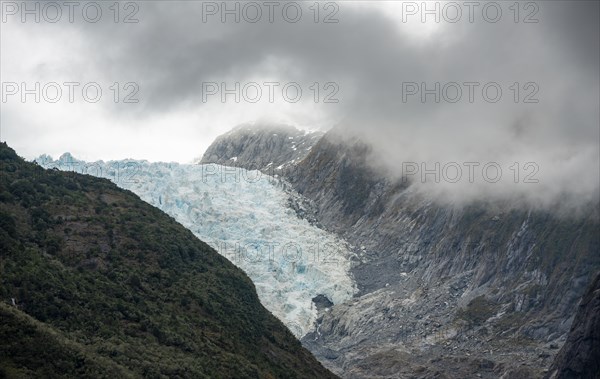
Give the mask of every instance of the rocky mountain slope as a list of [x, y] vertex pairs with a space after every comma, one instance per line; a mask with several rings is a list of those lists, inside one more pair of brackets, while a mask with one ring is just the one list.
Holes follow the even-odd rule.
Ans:
[[467, 207], [440, 206], [413, 193], [405, 183], [392, 181], [368, 165], [369, 147], [358, 141], [344, 140], [333, 131], [322, 139], [299, 165], [297, 176], [291, 179], [299, 192], [314, 200], [319, 207], [318, 218], [326, 227], [336, 231], [361, 249], [361, 261], [353, 271], [361, 293], [351, 305], [341, 305], [324, 314], [318, 333], [303, 340], [314, 351], [323, 351], [325, 359], [334, 352], [330, 367], [346, 377], [396, 377], [422, 371], [421, 376], [437, 375], [471, 377], [478, 375], [483, 377], [514, 376], [516, 371], [532, 377], [540, 376], [567, 332], [574, 310], [593, 274], [600, 266], [600, 240], [597, 208], [578, 219], [563, 218], [544, 211], [518, 210], [508, 204], [473, 204]]
[[600, 378], [600, 272], [587, 290], [581, 301], [566, 342], [558, 354], [546, 378], [549, 379], [596, 379]]
[[282, 378], [333, 377], [294, 337], [290, 331], [261, 305], [252, 282], [244, 273], [170, 217], [107, 180], [85, 175], [47, 170], [22, 160], [3, 142], [0, 146], [0, 313], [0, 377], [131, 377], [216, 378], [223, 377]]
[[[317, 220], [327, 229], [336, 232], [352, 244], [359, 258], [352, 270], [360, 291], [351, 302], [334, 305], [320, 312], [315, 332], [305, 337], [303, 342], [326, 366], [342, 376], [350, 378], [455, 377], [467, 378], [542, 377], [565, 338], [574, 316], [574, 311], [594, 273], [600, 268], [600, 247], [598, 207], [594, 203], [587, 214], [577, 217], [564, 217], [547, 211], [519, 209], [510, 204], [492, 203], [471, 204], [467, 206], [442, 206], [413, 192], [408, 184], [394, 179], [369, 164], [370, 147], [357, 139], [349, 138], [334, 130], [328, 133], [316, 143], [309, 154], [286, 176], [295, 188], [314, 203]], [[250, 155], [248, 161], [260, 160]]]
[[290, 126], [280, 125], [266, 125], [256, 126], [242, 125], [221, 136], [207, 149], [199, 163], [204, 164], [213, 163], [245, 168], [249, 170], [259, 170], [271, 174], [281, 174], [292, 168], [306, 156], [312, 147], [322, 136], [323, 132], [304, 132]]

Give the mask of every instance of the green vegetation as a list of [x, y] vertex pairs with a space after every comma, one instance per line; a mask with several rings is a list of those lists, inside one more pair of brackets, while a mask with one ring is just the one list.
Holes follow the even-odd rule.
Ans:
[[203, 377], [274, 378], [334, 377], [310, 355], [284, 326], [260, 304], [253, 285], [247, 276], [169, 216], [145, 203], [132, 193], [118, 188], [108, 180], [85, 175], [47, 170], [21, 159], [3, 142], [0, 149], [0, 377], [92, 377], [199, 378]]
[[2, 324], [0, 331], [0, 341], [2, 341], [0, 364], [0, 378], [45, 377], [70, 376], [85, 377], [106, 377], [110, 376], [122, 378], [133, 377], [131, 372], [110, 360], [91, 353], [85, 346], [70, 341], [48, 325], [38, 321], [15, 308], [0, 302], [0, 317]]

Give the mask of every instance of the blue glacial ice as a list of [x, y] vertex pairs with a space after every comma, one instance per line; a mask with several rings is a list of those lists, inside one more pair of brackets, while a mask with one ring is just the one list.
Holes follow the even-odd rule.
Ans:
[[352, 254], [346, 242], [298, 217], [288, 203], [290, 197], [300, 197], [284, 181], [259, 172], [217, 165], [196, 165], [128, 160], [88, 163], [79, 161], [66, 152], [57, 161], [44, 154], [35, 160], [44, 167], [77, 172], [110, 179], [119, 186], [135, 193], [143, 200], [167, 213], [243, 270], [253, 281], [262, 304], [285, 324], [298, 338], [314, 329], [317, 312], [311, 299], [319, 294], [326, 295], [335, 305], [348, 300], [358, 291], [350, 273]]

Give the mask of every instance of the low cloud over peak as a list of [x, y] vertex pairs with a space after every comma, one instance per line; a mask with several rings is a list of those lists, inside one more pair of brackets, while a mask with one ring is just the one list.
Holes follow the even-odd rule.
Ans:
[[[400, 2], [393, 6], [361, 2], [314, 3], [279, 3], [272, 9], [257, 1], [261, 14], [243, 2], [228, 2], [225, 11], [221, 2], [139, 2], [115, 15], [103, 2], [103, 17], [97, 22], [87, 22], [77, 8], [71, 23], [64, 12], [60, 22], [21, 20], [21, 10], [3, 9], [1, 68], [3, 83], [27, 83], [27, 88], [54, 82], [62, 84], [63, 98], [55, 103], [36, 101], [29, 95], [23, 103], [19, 92], [2, 100], [2, 138], [28, 157], [70, 151], [89, 160], [128, 158], [188, 162], [200, 155], [216, 137], [240, 123], [264, 120], [315, 129], [340, 125], [373, 143], [377, 158], [401, 176], [406, 165], [433, 170], [439, 163], [441, 176], [449, 174], [454, 162], [464, 169], [474, 162], [489, 167], [489, 175], [479, 183], [454, 183], [430, 173], [420, 188], [441, 198], [516, 197], [535, 204], [547, 204], [569, 200], [597, 201], [599, 191], [600, 99], [598, 2], [581, 1], [521, 2], [517, 10], [506, 2], [482, 3], [472, 9], [463, 2], [428, 2], [425, 10], [420, 2]], [[104, 97], [94, 104], [81, 97], [80, 89], [90, 82], [98, 83]], [[67, 101], [64, 82], [79, 81], [74, 102]], [[498, 166], [502, 169], [502, 181], [488, 183]], [[528, 175], [538, 183], [522, 183]], [[126, 16], [139, 22], [124, 23]], [[119, 93], [110, 87], [118, 82]]]

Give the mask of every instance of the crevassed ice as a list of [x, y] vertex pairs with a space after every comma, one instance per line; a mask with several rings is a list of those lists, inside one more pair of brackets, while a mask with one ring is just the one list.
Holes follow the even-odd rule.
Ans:
[[68, 152], [55, 161], [45, 154], [36, 160], [43, 167], [83, 173], [110, 179], [118, 185], [135, 193], [143, 200], [167, 213], [247, 273], [254, 283], [262, 304], [285, 324], [299, 338], [314, 328], [317, 311], [311, 299], [321, 293], [337, 304], [350, 299], [357, 290], [350, 273], [350, 252], [344, 241], [298, 217], [287, 205], [289, 196], [299, 196], [284, 188], [285, 183], [261, 172], [217, 165], [192, 165], [129, 160], [88, 163], [76, 160]]

